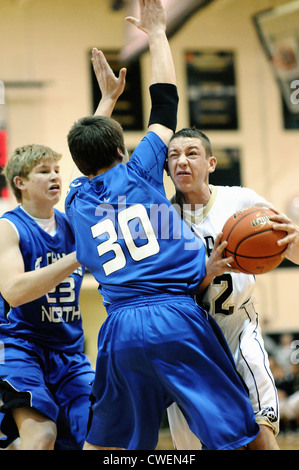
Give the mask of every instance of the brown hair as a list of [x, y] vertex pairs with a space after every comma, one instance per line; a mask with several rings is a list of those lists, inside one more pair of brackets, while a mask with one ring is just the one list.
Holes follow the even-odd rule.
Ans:
[[208, 137], [201, 131], [194, 127], [190, 128], [184, 128], [180, 130], [173, 134], [170, 140], [170, 143], [173, 139], [177, 138], [181, 138], [185, 137], [196, 138], [200, 140], [201, 141], [206, 153], [206, 157], [208, 158], [212, 156], [213, 155], [212, 146], [210, 141]]
[[71, 154], [74, 161], [79, 170], [85, 175], [96, 175], [98, 170], [111, 166], [115, 161], [120, 160], [118, 150], [125, 155], [125, 149], [123, 131], [119, 123], [109, 117], [101, 116], [90, 116], [82, 118], [73, 125], [68, 134], [68, 143]]

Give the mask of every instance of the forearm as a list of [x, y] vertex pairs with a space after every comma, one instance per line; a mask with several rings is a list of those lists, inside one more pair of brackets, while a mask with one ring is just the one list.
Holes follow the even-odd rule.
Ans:
[[53, 289], [62, 282], [81, 265], [76, 258], [75, 253], [70, 254], [63, 257], [63, 258], [52, 264], [33, 271], [22, 273], [14, 277], [14, 279], [7, 284], [2, 291], [2, 294], [5, 299], [12, 307], [16, 307], [34, 300], [43, 296]]
[[289, 248], [287, 248], [285, 256], [287, 259], [296, 264], [299, 265], [299, 238], [294, 244], [290, 244]]
[[199, 290], [197, 295], [202, 296], [205, 291], [211, 283], [212, 282], [214, 277], [206, 274], [206, 275], [202, 281], [200, 285]]
[[149, 46], [151, 54], [151, 71], [150, 84], [159, 83], [167, 83], [176, 84], [176, 77], [174, 65], [171, 51], [170, 46], [165, 32], [162, 28], [160, 31], [153, 34], [148, 35]]
[[107, 99], [101, 99], [97, 108], [95, 111], [94, 115], [97, 116], [104, 116], [111, 117], [113, 111], [116, 103], [117, 99], [109, 98], [105, 98]]
[[150, 93], [151, 97], [151, 110], [148, 125], [148, 129], [158, 134], [165, 144], [168, 145], [170, 137], [176, 129], [177, 121], [178, 97], [175, 81], [175, 74], [172, 57], [167, 38], [164, 32], [160, 30], [160, 33], [155, 35], [149, 42], [151, 51], [152, 60]]

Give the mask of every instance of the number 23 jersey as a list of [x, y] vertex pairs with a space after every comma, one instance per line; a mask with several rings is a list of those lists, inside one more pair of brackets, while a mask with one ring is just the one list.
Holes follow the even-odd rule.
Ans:
[[[0, 294], [0, 335], [15, 336], [38, 343], [51, 349], [72, 353], [83, 351], [84, 343], [82, 321], [79, 303], [79, 294], [83, 277], [83, 270], [81, 266], [49, 293], [35, 300], [16, 307], [11, 307]], [[19, 237], [19, 246], [23, 259], [25, 272], [36, 270], [51, 264], [75, 250], [74, 234], [66, 216], [54, 208], [57, 230], [56, 234], [52, 236], [42, 229], [19, 205], [17, 208], [3, 214], [2, 218], [9, 220], [16, 227]]]

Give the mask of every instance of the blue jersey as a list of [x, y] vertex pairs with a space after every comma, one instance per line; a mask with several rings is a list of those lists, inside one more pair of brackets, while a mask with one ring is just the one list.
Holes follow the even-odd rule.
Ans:
[[66, 200], [66, 213], [72, 222], [75, 233], [77, 258], [93, 275], [99, 284], [99, 290], [103, 297], [105, 304], [135, 296], [165, 293], [194, 295], [205, 273], [205, 249], [202, 243], [185, 224], [166, 198], [163, 182], [163, 172], [167, 148], [159, 137], [154, 132], [149, 132], [136, 149], [127, 165], [119, 164], [108, 171], [93, 178], [81, 177], [71, 183]]
[[[40, 344], [45, 347], [71, 353], [83, 351], [83, 334], [81, 314], [79, 306], [79, 296], [84, 270], [80, 267], [67, 278], [46, 295], [18, 307], [11, 307], [0, 294], [0, 335], [17, 336]], [[55, 215], [57, 226], [57, 233], [53, 237], [39, 227], [37, 223], [19, 207], [6, 213], [1, 217], [11, 221], [17, 229], [19, 234], [19, 247], [23, 257], [25, 272], [41, 268], [55, 262], [65, 255], [75, 251], [74, 233], [65, 215], [55, 209]]]

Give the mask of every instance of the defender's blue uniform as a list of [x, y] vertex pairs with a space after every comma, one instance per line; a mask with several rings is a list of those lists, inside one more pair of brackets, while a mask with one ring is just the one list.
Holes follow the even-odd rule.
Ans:
[[163, 185], [163, 169], [167, 148], [156, 134], [149, 132], [136, 149], [127, 165], [120, 164], [90, 180], [83, 176], [72, 183], [66, 199], [66, 213], [72, 221], [75, 230], [77, 259], [95, 276], [109, 315], [100, 330], [96, 377], [93, 389], [95, 400], [91, 427], [87, 439], [90, 444], [106, 447], [116, 446], [131, 449], [155, 449], [163, 411], [173, 400], [178, 402], [191, 427], [208, 449], [236, 448], [252, 440], [257, 431], [251, 404], [235, 371], [231, 357], [220, 333], [221, 345], [214, 334], [215, 323], [191, 298], [197, 291], [205, 272], [205, 249], [202, 243], [183, 222], [166, 198]]
[[76, 252], [78, 261], [86, 266], [100, 284], [100, 292], [103, 296], [105, 305], [117, 300], [136, 296], [170, 292], [174, 294], [195, 294], [199, 284], [205, 273], [205, 248], [180, 218], [166, 197], [163, 182], [163, 166], [166, 148], [156, 134], [150, 132], [138, 146], [127, 165], [118, 165], [107, 172], [90, 180], [86, 177], [79, 178], [72, 183], [66, 199], [66, 212], [73, 224], [76, 238]]
[[[57, 423], [58, 427], [58, 441], [66, 448], [81, 448], [85, 437], [84, 429], [87, 425], [88, 403], [90, 392], [89, 382], [93, 380], [94, 374], [88, 361], [83, 352], [84, 340], [79, 302], [79, 295], [84, 270], [80, 267], [48, 294], [18, 307], [11, 307], [0, 294], [0, 342], [3, 348], [3, 356], [0, 366], [0, 391], [4, 404], [0, 411], [5, 412], [15, 407], [32, 406]], [[20, 206], [2, 216], [13, 223], [19, 233], [19, 245], [23, 258], [25, 272], [41, 268], [55, 262], [63, 256], [75, 250], [74, 235], [65, 214], [55, 210], [57, 229], [56, 234], [52, 236], [44, 231]], [[8, 413], [4, 417], [1, 413], [2, 422], [1, 431], [9, 437], [0, 443], [3, 447], [16, 436], [16, 429]]]

